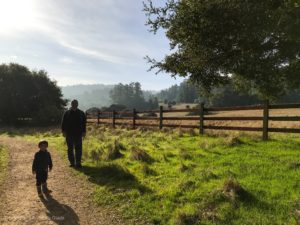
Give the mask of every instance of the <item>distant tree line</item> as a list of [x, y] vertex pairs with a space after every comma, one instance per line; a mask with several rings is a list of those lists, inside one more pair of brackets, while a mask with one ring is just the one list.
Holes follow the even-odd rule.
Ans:
[[0, 64], [0, 122], [4, 124], [9, 124], [13, 125], [20, 124], [30, 120], [32, 124], [39, 125], [43, 125], [52, 124], [59, 121], [64, 110], [67, 102], [62, 96], [61, 90], [56, 84], [56, 82], [50, 80], [46, 71], [42, 70], [36, 71], [30, 71], [27, 67], [17, 64], [12, 63], [10, 64]]
[[70, 86], [62, 87], [62, 92], [65, 98], [70, 99], [77, 99], [79, 102], [79, 106], [81, 110], [86, 110], [93, 107], [99, 107], [106, 106], [111, 104], [111, 100], [109, 96], [109, 92], [113, 87], [115, 85], [107, 85], [96, 84], [92, 85], [74, 85]]
[[[233, 82], [212, 89], [210, 93], [208, 94], [200, 87], [186, 80], [181, 83], [182, 84], [172, 86], [157, 93], [152, 93], [147, 92], [147, 97], [141, 87], [141, 84], [137, 82], [128, 84], [117, 84], [110, 92], [111, 101], [115, 103], [108, 107], [102, 107], [102, 110], [107, 111], [118, 110], [116, 111], [128, 110], [134, 108], [141, 110], [151, 110], [158, 109], [160, 102], [169, 105], [170, 107], [178, 103], [197, 103], [204, 102], [208, 106], [239, 106], [261, 104], [262, 102], [261, 98], [258, 96], [256, 92], [243, 92], [236, 87]], [[294, 103], [300, 101], [300, 89], [296, 89], [287, 92], [284, 96], [272, 101], [274, 103]]]
[[[210, 106], [238, 106], [260, 104], [262, 103], [261, 97], [257, 96], [255, 92], [243, 92], [237, 89], [235, 85], [232, 83], [215, 88], [209, 93], [209, 95], [196, 85], [188, 82], [189, 81], [185, 81], [178, 85], [174, 85], [167, 89], [161, 91], [156, 95], [160, 102], [164, 102], [165, 104], [174, 105], [174, 103], [195, 103], [204, 102]], [[271, 101], [274, 103], [295, 103], [300, 102], [300, 89], [297, 89], [289, 91], [284, 95], [275, 100]]]
[[[213, 90], [211, 94], [207, 97], [202, 98], [202, 101], [206, 102], [208, 105], [213, 106], [242, 106], [249, 105], [262, 104], [263, 102], [260, 97], [252, 93], [240, 92], [242, 91], [237, 90], [233, 84], [229, 84], [222, 87], [216, 88]], [[287, 91], [285, 95], [282, 96], [277, 99], [272, 100], [271, 103], [299, 103], [300, 101], [300, 89], [294, 89], [296, 90]]]
[[183, 81], [180, 85], [174, 85], [167, 89], [161, 91], [157, 94], [156, 95], [160, 102], [164, 102], [166, 104], [182, 103], [192, 103], [196, 102], [200, 95], [199, 94], [199, 88], [191, 83], [187, 81]]
[[110, 92], [110, 96], [111, 100], [114, 104], [110, 107], [106, 109], [113, 109], [117, 110], [119, 108], [127, 109], [131, 109], [135, 108], [139, 110], [150, 110], [157, 109], [159, 106], [157, 97], [149, 95], [147, 101], [142, 90], [141, 85], [139, 82], [133, 82], [129, 84], [123, 84], [119, 83], [119, 84], [114, 86], [114, 87]]

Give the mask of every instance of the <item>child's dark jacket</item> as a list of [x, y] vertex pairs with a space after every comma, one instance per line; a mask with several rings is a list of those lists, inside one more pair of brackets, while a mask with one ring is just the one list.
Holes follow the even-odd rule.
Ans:
[[49, 168], [51, 170], [53, 165], [52, 162], [51, 156], [49, 152], [48, 151], [44, 151], [40, 150], [35, 154], [32, 166], [32, 170], [33, 172], [48, 171]]

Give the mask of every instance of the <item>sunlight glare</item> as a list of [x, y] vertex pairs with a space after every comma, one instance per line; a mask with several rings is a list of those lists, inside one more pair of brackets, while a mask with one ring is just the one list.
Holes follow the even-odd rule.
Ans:
[[35, 14], [35, 7], [34, 0], [0, 0], [0, 33], [10, 33], [22, 30], [25, 30], [29, 28], [34, 26], [36, 21]]

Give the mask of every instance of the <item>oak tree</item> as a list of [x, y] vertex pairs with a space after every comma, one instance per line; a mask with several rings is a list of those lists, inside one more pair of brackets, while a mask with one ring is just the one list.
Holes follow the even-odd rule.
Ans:
[[232, 79], [237, 87], [253, 91], [264, 99], [274, 99], [282, 95], [289, 89], [300, 87], [300, 0], [193, 0], [164, 0], [165, 5], [155, 6], [152, 0], [148, 0], [144, 5], [144, 10], [148, 18], [147, 24], [152, 32], [156, 33], [160, 28], [164, 30], [170, 42], [171, 51], [160, 61], [147, 57], [152, 64], [150, 69], [158, 68], [158, 72], [163, 71], [169, 73], [173, 76], [187, 77], [208, 91], [217, 86], [230, 83]]

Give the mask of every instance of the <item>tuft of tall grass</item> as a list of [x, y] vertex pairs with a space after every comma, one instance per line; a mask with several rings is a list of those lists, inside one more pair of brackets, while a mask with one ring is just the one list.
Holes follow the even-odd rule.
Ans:
[[5, 147], [4, 149], [4, 147], [0, 145], [0, 189], [1, 191], [1, 186], [4, 181], [5, 177], [6, 177], [6, 173], [8, 162], [8, 153], [6, 149]]
[[181, 162], [180, 167], [179, 165], [179, 170], [180, 172], [184, 172], [188, 170], [190, 168], [188, 166]]
[[157, 174], [154, 170], [149, 167], [146, 163], [142, 163], [142, 174], [143, 172], [144, 176], [155, 175]]
[[200, 220], [199, 214], [199, 210], [198, 210], [196, 205], [190, 204], [185, 204], [185, 205], [176, 210], [174, 214], [174, 219], [172, 222], [172, 224], [177, 225], [194, 225], [199, 224], [199, 218]]
[[254, 198], [251, 193], [250, 193], [245, 189], [242, 186], [235, 178], [231, 177], [227, 178], [229, 179], [226, 179], [221, 190], [223, 195], [227, 198], [234, 208], [237, 208], [240, 201], [249, 202], [254, 200]]
[[206, 181], [206, 182], [212, 179], [217, 179], [218, 177], [217, 175], [207, 168], [205, 168], [205, 169], [200, 172], [200, 173], [202, 180]]
[[184, 132], [182, 128], [181, 127], [177, 129], [177, 133], [178, 137], [183, 137], [184, 136]]
[[120, 151], [122, 150], [126, 150], [126, 146], [121, 142], [119, 140], [115, 139], [114, 144], [114, 148]]
[[192, 155], [186, 150], [182, 148], [180, 148], [179, 153], [179, 157], [183, 159], [184, 160], [188, 160], [192, 159]]
[[118, 149], [114, 144], [109, 144], [107, 147], [107, 151], [104, 159], [108, 161], [117, 159], [122, 157], [123, 155], [120, 151], [119, 147]]
[[133, 148], [131, 151], [130, 158], [132, 160], [140, 161], [149, 163], [150, 162], [154, 161], [153, 160], [152, 158], [148, 153], [141, 149], [137, 149]]
[[294, 163], [290, 163], [289, 168], [290, 169], [299, 169], [300, 167], [300, 162], [292, 162]]
[[190, 129], [189, 128], [188, 133], [191, 137], [198, 136], [199, 134], [199, 130], [198, 132], [194, 129]]
[[103, 150], [101, 149], [99, 149], [97, 150], [94, 149], [89, 152], [91, 160], [94, 162], [98, 163], [100, 161], [103, 154]]
[[179, 212], [181, 213], [177, 213], [176, 218], [174, 222], [174, 225], [191, 225], [195, 224], [196, 225], [199, 220], [199, 215], [197, 214], [188, 213], [184, 212]]
[[103, 142], [108, 140], [107, 139], [107, 138], [104, 132], [100, 132], [98, 135], [98, 139]]
[[179, 190], [184, 191], [193, 189], [197, 186], [196, 185], [195, 181], [187, 180], [189, 181], [184, 181], [180, 183], [179, 182], [178, 188]]
[[206, 140], [201, 140], [200, 144], [199, 142], [199, 147], [204, 150], [210, 150], [218, 146], [219, 144], [218, 142], [214, 142]]
[[243, 141], [237, 136], [228, 136], [228, 137], [224, 139], [224, 144], [227, 146], [232, 147], [237, 146], [243, 144]]

